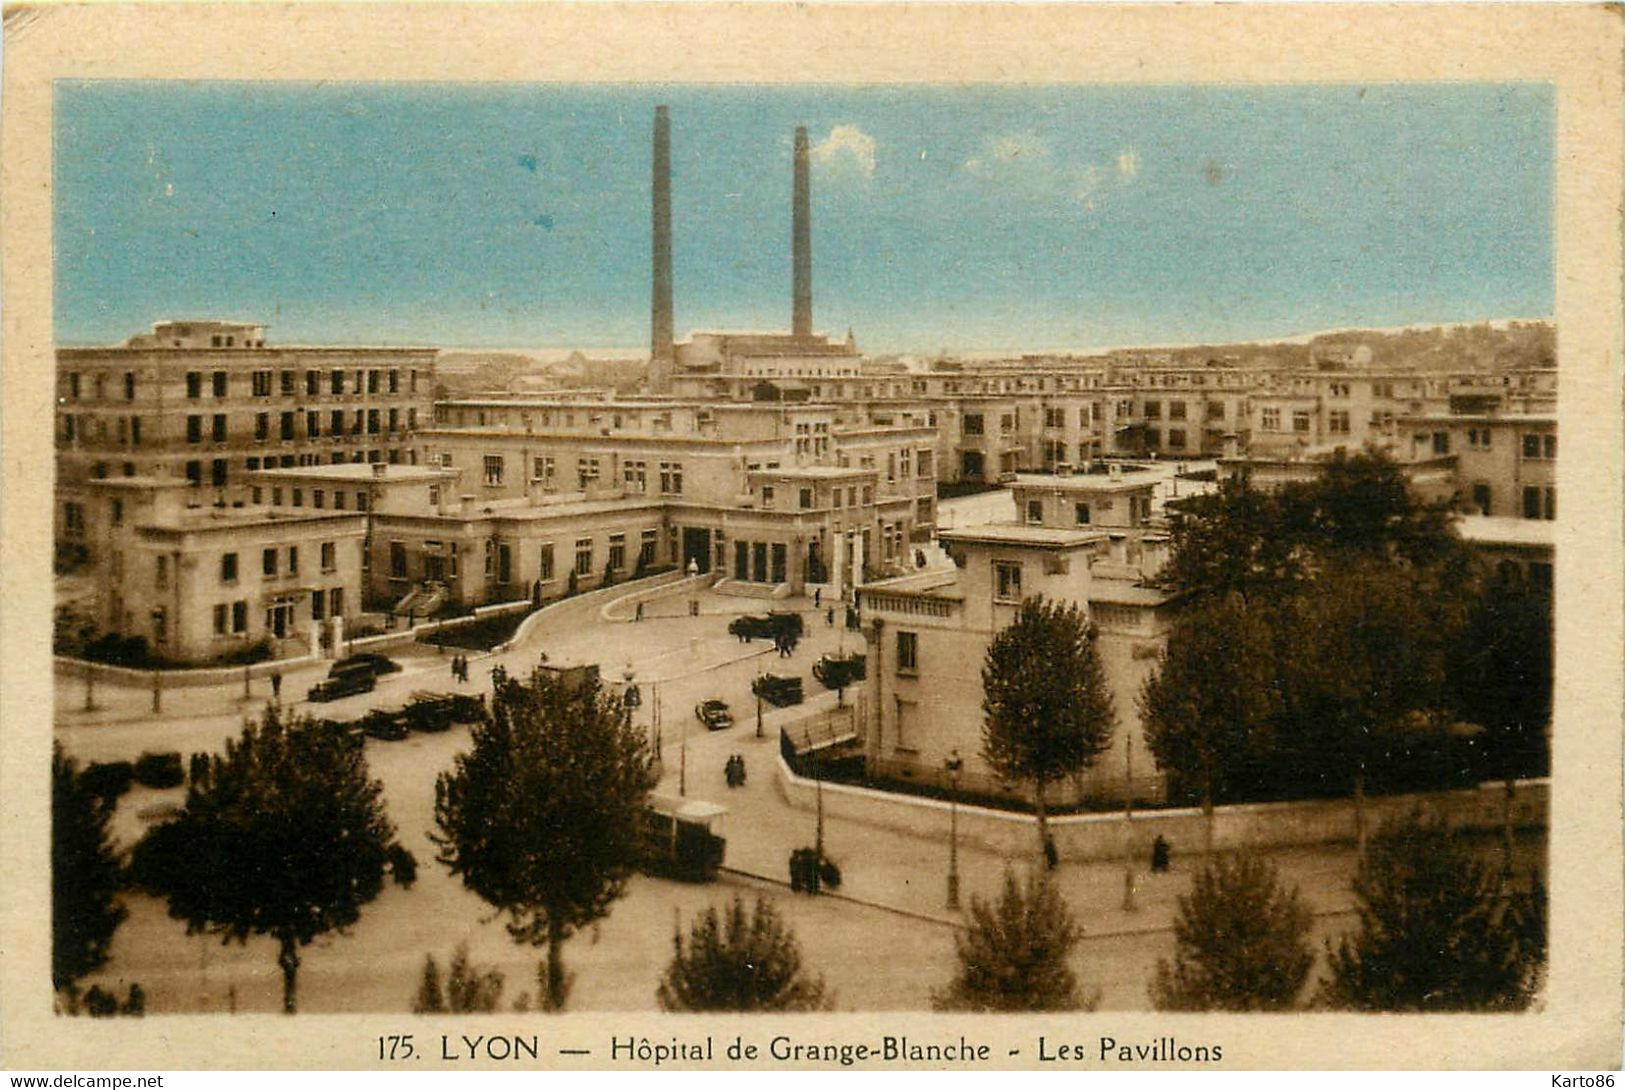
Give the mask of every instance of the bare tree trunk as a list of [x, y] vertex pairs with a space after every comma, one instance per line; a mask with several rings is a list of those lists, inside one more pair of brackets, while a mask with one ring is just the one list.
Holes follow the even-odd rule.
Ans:
[[1367, 833], [1365, 807], [1365, 769], [1363, 759], [1357, 767], [1354, 782], [1354, 800], [1357, 854], [1361, 859], [1366, 855]]
[[1513, 819], [1516, 788], [1516, 778], [1509, 774], [1504, 782], [1502, 822], [1503, 826], [1503, 878], [1510, 878], [1513, 873], [1514, 823]]
[[1046, 869], [1054, 869], [1057, 863], [1057, 853], [1049, 834], [1044, 796], [1044, 781], [1038, 778], [1035, 782], [1034, 799], [1041, 853], [1046, 865]]
[[285, 1014], [296, 1014], [296, 979], [300, 961], [295, 938], [291, 935], [281, 935], [279, 941], [278, 964], [283, 976], [283, 1009]]
[[546, 984], [548, 996], [548, 1006], [551, 1011], [558, 1012], [564, 1009], [567, 988], [562, 960], [562, 947], [564, 939], [562, 924], [550, 916], [548, 924], [548, 940], [546, 974]]
[[1204, 817], [1204, 851], [1206, 855], [1211, 856], [1214, 850], [1215, 828], [1215, 814], [1211, 778], [1206, 778], [1203, 785], [1202, 806]]

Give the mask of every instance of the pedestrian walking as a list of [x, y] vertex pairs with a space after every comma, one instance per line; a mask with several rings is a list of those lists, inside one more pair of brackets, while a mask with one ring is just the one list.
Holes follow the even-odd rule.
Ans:
[[460, 676], [459, 667], [459, 657], [454, 655], [450, 661], [449, 667], [451, 675], [454, 681], [458, 681]]
[[815, 609], [821, 607], [821, 588], [815, 588], [815, 594], [814, 599]]
[[834, 608], [832, 606], [826, 608], [826, 625], [832, 627], [834, 622]]
[[1153, 843], [1151, 861], [1151, 870], [1156, 873], [1166, 873], [1169, 869], [1170, 864], [1171, 848], [1169, 842], [1162, 836], [1158, 834]]
[[643, 619], [644, 609], [644, 603], [640, 601], [636, 603], [634, 621], [640, 621]]
[[274, 670], [270, 677], [273, 699], [280, 702], [280, 691], [282, 683], [282, 676], [280, 671]]

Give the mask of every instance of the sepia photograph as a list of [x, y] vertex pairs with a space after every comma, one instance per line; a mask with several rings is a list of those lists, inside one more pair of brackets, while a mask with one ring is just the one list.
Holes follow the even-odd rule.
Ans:
[[[1505, 1066], [1617, 1054], [1619, 810], [1618, 480], [1571, 458], [1618, 454], [1618, 329], [1565, 273], [1563, 90], [1556, 76], [1239, 79], [883, 78], [886, 73], [673, 74], [370, 78], [363, 72], [67, 71], [42, 91], [47, 263], [29, 268], [44, 337], [11, 343], [8, 379], [26, 371], [40, 439], [29, 460], [7, 459], [5, 493], [49, 512], [4, 541], [31, 554], [35, 702], [6, 710], [9, 787], [26, 782], [39, 806], [7, 822], [42, 862], [23, 968], [8, 915], [8, 1014], [63, 1036], [372, 1015], [315, 1061], [272, 1050], [168, 1066], [1008, 1067], [1271, 1067], [1248, 1023], [1209, 1016], [1499, 1015], [1499, 1050], [1454, 1061], [1345, 1052], [1367, 1064]], [[1587, 999], [1554, 965], [1558, 919], [1591, 919], [1615, 973], [1592, 1036], [1540, 1043], [1533, 1027]], [[8, 46], [62, 12], [8, 10]], [[648, 37], [671, 15], [605, 8]], [[1588, 851], [1599, 886], [1563, 878]], [[1617, 302], [1618, 272], [1588, 290]]]

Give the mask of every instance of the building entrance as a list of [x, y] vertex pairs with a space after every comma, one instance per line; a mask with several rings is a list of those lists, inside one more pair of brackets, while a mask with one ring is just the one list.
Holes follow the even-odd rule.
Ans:
[[696, 565], [699, 572], [706, 573], [711, 570], [711, 531], [702, 528], [684, 527], [682, 531], [682, 570], [687, 571], [691, 562]]

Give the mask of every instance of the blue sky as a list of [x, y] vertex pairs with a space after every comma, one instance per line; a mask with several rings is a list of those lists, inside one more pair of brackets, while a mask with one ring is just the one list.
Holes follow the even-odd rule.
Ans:
[[1553, 305], [1552, 206], [1554, 99], [1549, 85], [1210, 87], [708, 87], [69, 82], [56, 86], [55, 320], [59, 343], [113, 343], [161, 318], [222, 316], [269, 323], [271, 340], [590, 348], [646, 345], [648, 333], [650, 131], [655, 104], [671, 106], [677, 329], [788, 328], [790, 148], [794, 125], [807, 125], [813, 146], [814, 325], [873, 351], [985, 350], [1264, 338], [1333, 327], [1549, 316]]

